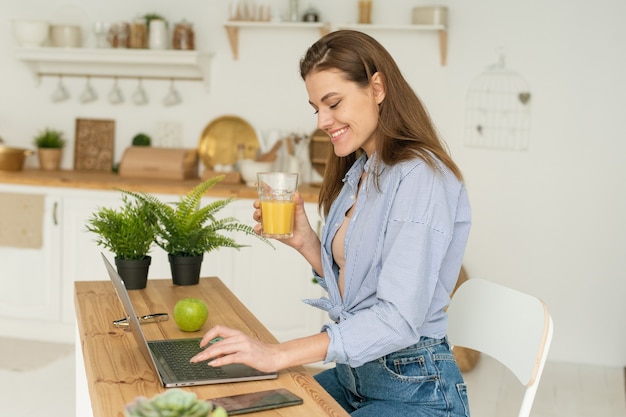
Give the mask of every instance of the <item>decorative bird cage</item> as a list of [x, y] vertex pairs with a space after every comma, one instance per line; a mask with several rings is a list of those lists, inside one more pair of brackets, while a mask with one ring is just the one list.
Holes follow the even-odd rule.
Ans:
[[530, 124], [530, 104], [531, 95], [528, 85], [520, 75], [513, 71], [505, 68], [505, 61], [504, 54], [500, 54], [499, 62], [490, 67], [471, 82], [467, 95], [466, 110], [466, 124], [465, 145], [473, 147], [510, 150], [525, 150], [529, 147]]

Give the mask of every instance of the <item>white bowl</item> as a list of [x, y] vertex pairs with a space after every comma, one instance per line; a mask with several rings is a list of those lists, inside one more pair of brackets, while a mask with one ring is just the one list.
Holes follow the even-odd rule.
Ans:
[[272, 162], [265, 162], [257, 161], [250, 159], [242, 159], [237, 161], [237, 165], [243, 179], [247, 186], [254, 187], [257, 181], [257, 172], [265, 172], [272, 171], [274, 163]]
[[17, 19], [13, 21], [13, 30], [14, 36], [19, 46], [24, 47], [35, 47], [44, 45], [48, 40], [50, 27], [49, 22], [42, 20], [37, 20]]

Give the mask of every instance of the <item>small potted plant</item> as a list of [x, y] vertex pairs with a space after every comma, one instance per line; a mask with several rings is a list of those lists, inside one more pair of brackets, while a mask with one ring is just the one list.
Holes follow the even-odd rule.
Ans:
[[155, 221], [147, 206], [129, 198], [127, 195], [122, 195], [122, 206], [117, 209], [102, 207], [98, 208], [87, 221], [87, 231], [97, 234], [96, 243], [114, 253], [118, 272], [122, 278], [127, 289], [142, 289], [146, 287], [151, 259], [148, 255], [155, 238]]
[[162, 393], [156, 395], [151, 399], [142, 396], [138, 397], [131, 403], [125, 406], [125, 417], [163, 416], [178, 417], [227, 417], [228, 415], [226, 411], [223, 407], [215, 405], [209, 401], [198, 399], [196, 394], [192, 392], [188, 392], [178, 388], [174, 388]]
[[38, 148], [38, 157], [41, 170], [58, 170], [60, 167], [62, 154], [62, 150], [65, 144], [65, 140], [62, 131], [48, 128], [46, 128], [35, 136], [34, 141], [35, 146]]
[[132, 142], [132, 146], [147, 146], [145, 147], [151, 146], [151, 137], [146, 134], [142, 133], [138, 133], [133, 137]]
[[155, 244], [167, 252], [172, 274], [172, 278], [175, 285], [194, 285], [199, 282], [200, 270], [204, 254], [222, 247], [227, 247], [239, 249], [245, 246], [237, 243], [235, 239], [219, 232], [238, 232], [257, 237], [272, 246], [268, 240], [257, 235], [252, 227], [241, 223], [234, 217], [216, 219], [215, 214], [232, 202], [232, 198], [217, 200], [202, 207], [201, 199], [207, 190], [223, 179], [225, 175], [219, 175], [208, 179], [197, 185], [186, 195], [182, 196], [178, 202], [164, 202], [150, 194], [125, 191], [147, 207], [156, 220], [155, 231]]

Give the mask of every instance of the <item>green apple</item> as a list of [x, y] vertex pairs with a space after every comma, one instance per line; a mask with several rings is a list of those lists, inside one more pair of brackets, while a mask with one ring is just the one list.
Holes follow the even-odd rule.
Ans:
[[173, 314], [174, 319], [178, 327], [182, 330], [188, 332], [194, 332], [200, 330], [208, 318], [208, 308], [204, 301], [196, 298], [183, 298], [176, 303]]
[[228, 415], [225, 409], [220, 406], [218, 406], [212, 410], [210, 416], [211, 417], [228, 417]]

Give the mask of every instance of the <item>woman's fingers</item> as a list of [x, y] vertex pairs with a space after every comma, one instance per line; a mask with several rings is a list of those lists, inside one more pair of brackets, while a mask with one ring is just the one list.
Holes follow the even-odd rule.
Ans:
[[202, 340], [201, 346], [208, 346], [204, 350], [190, 359], [190, 361], [195, 363], [209, 360], [208, 365], [213, 366], [221, 366], [236, 363], [240, 363], [248, 365], [265, 372], [276, 370], [274, 359], [275, 355], [273, 354], [275, 347], [261, 342], [248, 336], [241, 332], [224, 326], [215, 326], [206, 333]]

